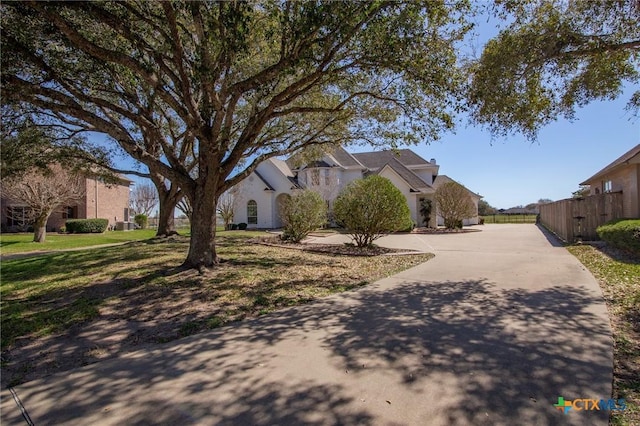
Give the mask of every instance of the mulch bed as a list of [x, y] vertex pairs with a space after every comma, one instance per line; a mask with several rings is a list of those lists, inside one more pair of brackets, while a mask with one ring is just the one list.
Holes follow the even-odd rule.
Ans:
[[284, 241], [278, 236], [257, 237], [249, 241], [255, 243], [270, 246], [300, 250], [310, 252], [338, 255], [357, 256], [376, 256], [397, 253], [401, 253], [416, 252], [412, 250], [387, 248], [375, 245], [368, 247], [360, 248], [352, 244], [337, 244], [295, 243]]
[[482, 229], [470, 228], [457, 229], [435, 228], [431, 228], [422, 227], [418, 228], [414, 228], [410, 233], [425, 234], [455, 234], [475, 232], [480, 232]]

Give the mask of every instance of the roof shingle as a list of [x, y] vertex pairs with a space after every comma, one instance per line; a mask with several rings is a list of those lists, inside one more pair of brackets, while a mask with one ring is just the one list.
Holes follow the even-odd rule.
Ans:
[[422, 165], [428, 165], [430, 163], [409, 149], [404, 149], [400, 150], [386, 150], [373, 152], [357, 153], [352, 154], [353, 157], [366, 167], [373, 170], [379, 169], [392, 160], [395, 159], [405, 166]]

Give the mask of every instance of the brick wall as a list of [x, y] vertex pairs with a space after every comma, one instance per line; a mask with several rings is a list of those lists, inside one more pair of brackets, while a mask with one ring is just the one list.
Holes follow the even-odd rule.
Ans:
[[79, 218], [104, 218], [109, 220], [109, 225], [115, 225], [116, 222], [125, 221], [125, 219], [132, 220], [132, 218], [125, 218], [125, 209], [128, 210], [130, 189], [129, 191], [129, 181], [124, 181], [119, 184], [115, 184], [107, 185], [95, 179], [86, 178], [86, 192], [85, 201], [79, 207]]

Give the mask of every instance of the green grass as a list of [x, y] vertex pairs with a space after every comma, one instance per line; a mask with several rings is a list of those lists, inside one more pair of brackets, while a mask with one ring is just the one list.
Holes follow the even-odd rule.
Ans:
[[536, 223], [536, 219], [537, 215], [533, 214], [514, 214], [512, 215], [500, 214], [493, 215], [481, 216], [485, 224], [506, 223]]
[[2, 255], [9, 254], [31, 252], [59, 250], [86, 247], [90, 246], [148, 239], [153, 237], [156, 231], [152, 229], [144, 230], [122, 231], [108, 231], [101, 234], [69, 234], [47, 233], [45, 243], [37, 243], [33, 242], [33, 234], [18, 234], [4, 233], [0, 235], [0, 251]]
[[[292, 249], [260, 245], [247, 242], [251, 238], [268, 234], [255, 231], [226, 231], [218, 233], [216, 249], [223, 263], [201, 275], [196, 271], [179, 268], [188, 251], [189, 237], [181, 236], [133, 242], [121, 246], [62, 252], [3, 261], [0, 288], [0, 314], [2, 330], [2, 350], [17, 354], [16, 346], [40, 342], [47, 337], [47, 345], [63, 348], [73, 354], [75, 341], [68, 335], [72, 328], [76, 332], [96, 320], [134, 322], [152, 328], [147, 339], [138, 343], [159, 343], [221, 326], [231, 321], [262, 315], [284, 307], [302, 304], [327, 295], [352, 289], [426, 261], [433, 255], [355, 257], [313, 253]], [[14, 359], [2, 371], [15, 384], [24, 380], [23, 374], [51, 373], [50, 366], [38, 365], [38, 361]], [[117, 350], [129, 349], [127, 341], [116, 341]], [[29, 362], [36, 362], [25, 370], [24, 365]]]
[[586, 245], [576, 245], [567, 247], [569, 251], [581, 261], [592, 273], [597, 279], [602, 289], [610, 316], [614, 340], [614, 369], [613, 398], [625, 398], [627, 406], [626, 410], [612, 414], [610, 422], [614, 425], [640, 425], [640, 256], [631, 254], [605, 246], [597, 247]]

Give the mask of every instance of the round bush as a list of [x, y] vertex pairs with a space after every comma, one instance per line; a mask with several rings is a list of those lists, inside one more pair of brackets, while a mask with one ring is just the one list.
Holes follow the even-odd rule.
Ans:
[[282, 212], [282, 217], [284, 224], [282, 239], [296, 243], [300, 242], [311, 232], [325, 224], [327, 221], [327, 207], [325, 202], [321, 196], [316, 192], [308, 189], [294, 195], [286, 200], [283, 205]]
[[358, 247], [365, 247], [371, 245], [373, 241], [385, 234], [413, 227], [410, 212], [405, 196], [393, 184], [389, 179], [377, 175], [373, 175], [363, 179], [359, 179], [352, 182], [343, 190], [334, 203], [334, 212], [337, 222], [344, 226], [351, 235]]
[[148, 219], [147, 215], [143, 214], [138, 214], [134, 216], [134, 222], [142, 229], [146, 229], [148, 225]]

